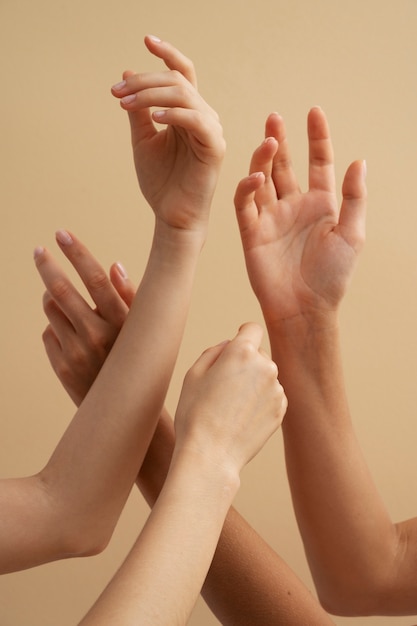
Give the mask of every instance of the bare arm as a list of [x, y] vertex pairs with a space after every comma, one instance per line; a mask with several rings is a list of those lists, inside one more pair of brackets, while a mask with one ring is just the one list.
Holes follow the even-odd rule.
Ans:
[[259, 349], [262, 333], [258, 325], [248, 324], [242, 327], [234, 340], [205, 352], [186, 376], [175, 420], [177, 434], [172, 461], [164, 484], [147, 522], [130, 554], [107, 588], [81, 624], [136, 624], [140, 616], [140, 624], [179, 626], [186, 623], [208, 571], [227, 511], [239, 486], [239, 471], [258, 451], [280, 424], [286, 407], [286, 399], [276, 377], [276, 367]]
[[331, 139], [323, 111], [315, 107], [309, 114], [308, 127], [310, 151], [308, 192], [301, 193], [292, 167], [284, 124], [279, 115], [271, 114], [266, 125], [266, 140], [254, 153], [250, 171], [252, 176], [242, 181], [237, 191], [235, 201], [249, 277], [264, 314], [272, 349], [289, 401], [289, 407], [283, 429], [288, 472], [295, 510], [311, 570], [323, 605], [332, 612], [349, 615], [384, 614], [411, 614], [417, 611], [416, 579], [417, 575], [417, 519], [399, 524], [393, 523], [375, 487], [353, 429], [344, 385], [339, 333], [339, 308], [364, 239], [366, 194], [363, 163], [355, 162], [348, 168], [343, 185], [343, 200], [341, 208], [337, 207]]
[[[303, 617], [309, 624], [321, 626], [332, 623], [316, 600], [287, 565], [250, 526], [232, 506], [227, 515], [211, 566], [203, 587], [202, 593], [211, 610], [225, 626], [253, 626], [253, 624], [299, 626]], [[135, 290], [133, 285], [113, 265], [110, 272], [111, 280], [101, 289], [100, 297], [107, 302], [93, 308], [85, 305], [79, 313], [84, 325], [82, 332], [75, 333], [67, 326], [53, 329], [48, 325], [46, 337], [62, 330], [58, 342], [61, 348], [55, 351], [48, 350], [52, 365], [63, 385], [73, 398], [82, 398], [85, 380], [94, 380], [100, 363], [105, 353], [104, 346], [109, 346], [117, 330], [109, 318], [104, 326], [102, 316], [98, 315], [98, 310], [114, 311], [131, 301]], [[165, 482], [175, 443], [175, 435], [173, 421], [165, 409], [161, 414], [155, 433], [140, 470], [137, 483], [148, 504], [153, 507]], [[83, 274], [84, 266], [79, 266], [77, 255], [73, 264], [88, 285], [88, 277]], [[96, 268], [93, 275], [100, 271], [100, 266], [90, 254], [88, 265]], [[71, 308], [73, 319], [79, 309], [73, 302], [66, 305]], [[49, 298], [46, 294], [44, 302], [49, 303]], [[50, 313], [48, 304], [46, 311]]]
[[[149, 172], [150, 184], [146, 191], [155, 215], [155, 228], [147, 267], [129, 313], [107, 360], [45, 467], [36, 476], [2, 482], [0, 489], [0, 560], [2, 572], [30, 567], [55, 559], [96, 552], [106, 545], [134, 482], [157, 423], [176, 358], [187, 315], [196, 264], [206, 236], [208, 215], [224, 151], [222, 130], [217, 117], [196, 91], [192, 63], [169, 44], [148, 42], [148, 48], [158, 48], [158, 55], [170, 66], [166, 72], [131, 75], [126, 87], [135, 100], [129, 104], [133, 140], [143, 156], [148, 150], [149, 164], [154, 159], [163, 170]], [[65, 312], [67, 282], [62, 283], [46, 249], [37, 248], [35, 258], [37, 267], [54, 302]], [[70, 233], [60, 232], [59, 243], [64, 253], [71, 259], [73, 254], [84, 254]], [[150, 109], [162, 105], [166, 111], [163, 131], [154, 128]], [[199, 181], [199, 194], [183, 183], [194, 177]], [[99, 290], [101, 279], [97, 274], [89, 281]], [[151, 192], [159, 188], [157, 197]]]

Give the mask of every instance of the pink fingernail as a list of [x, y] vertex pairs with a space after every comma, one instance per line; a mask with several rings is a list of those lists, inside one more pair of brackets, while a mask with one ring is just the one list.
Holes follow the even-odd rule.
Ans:
[[117, 262], [116, 265], [116, 267], [120, 275], [123, 279], [127, 279], [128, 275], [127, 276], [127, 272], [123, 265], [119, 262]]
[[154, 35], [148, 35], [149, 38], [156, 43], [161, 43], [161, 39], [158, 37]]
[[42, 255], [44, 251], [44, 248], [40, 246], [38, 246], [34, 249], [33, 254], [34, 259], [35, 259]]
[[121, 81], [112, 86], [112, 89], [115, 91], [119, 91], [123, 89], [126, 85], [126, 81], [124, 80], [122, 81]]
[[58, 230], [55, 234], [56, 236], [56, 240], [62, 245], [69, 245], [73, 243], [73, 239], [72, 238], [68, 232], [64, 230]]
[[128, 104], [132, 103], [135, 99], [136, 98], [136, 94], [131, 94], [122, 98], [121, 101], [124, 104]]

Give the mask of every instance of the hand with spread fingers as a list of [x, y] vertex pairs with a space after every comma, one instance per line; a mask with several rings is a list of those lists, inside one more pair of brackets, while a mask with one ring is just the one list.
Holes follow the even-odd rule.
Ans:
[[93, 301], [92, 306], [76, 289], [49, 251], [45, 251], [43, 263], [37, 266], [46, 286], [43, 302], [44, 310], [49, 322], [43, 334], [44, 345], [51, 364], [57, 376], [76, 405], [79, 406], [95, 379], [122, 327], [135, 294], [135, 289], [121, 263], [113, 263], [108, 276], [102, 267], [86, 248], [73, 234], [66, 231], [58, 231], [56, 235], [57, 243], [79, 275]]
[[[190, 370], [185, 379], [175, 421], [163, 410], [137, 479], [137, 484], [151, 508], [155, 506], [167, 478], [173, 455], [182, 459], [184, 450], [193, 449], [192, 469], [186, 473], [193, 478], [193, 486], [199, 486], [204, 502], [182, 502], [179, 508], [186, 517], [180, 527], [188, 528], [197, 505], [199, 518], [208, 501], [210, 489], [216, 487], [197, 482], [197, 469], [213, 465], [225, 472], [233, 493], [237, 486], [239, 468], [252, 456], [281, 423], [286, 404], [284, 393], [277, 379], [277, 367], [259, 347], [262, 331], [257, 325], [249, 324], [242, 327], [234, 340], [225, 342], [206, 351]], [[202, 589], [202, 594], [211, 610], [225, 626], [249, 626], [254, 623], [275, 624], [284, 622], [288, 626], [299, 626], [300, 620], [307, 619], [312, 626], [331, 625], [331, 620], [292, 570], [232, 506], [228, 510], [214, 555]], [[129, 305], [134, 293], [133, 286], [119, 266], [113, 265], [110, 272], [113, 288], [98, 262], [78, 238], [71, 234], [71, 246], [59, 243], [68, 240], [59, 232], [57, 239], [61, 249], [81, 277], [96, 306], [94, 311], [71, 284], [50, 253], [45, 251], [44, 262], [39, 268], [51, 298], [53, 293], [63, 321], [47, 330], [60, 345], [51, 351], [45, 343], [53, 369], [71, 397], [80, 400], [99, 371], [117, 333], [124, 314], [125, 303]], [[106, 616], [98, 612], [97, 605], [85, 620], [86, 624], [105, 623]], [[117, 607], [123, 597], [122, 610], [129, 606], [123, 594], [115, 594], [111, 603]], [[195, 580], [195, 556], [200, 547], [193, 548], [193, 564], [189, 569]], [[143, 605], [137, 599], [132, 611], [142, 611]], [[216, 514], [224, 515], [214, 499]], [[173, 562], [172, 545], [166, 552]], [[203, 544], [210, 549], [206, 536]], [[179, 546], [179, 534], [174, 543]], [[192, 493], [190, 484], [186, 489]]]
[[340, 333], [339, 310], [365, 237], [366, 190], [364, 161], [355, 161], [348, 167], [343, 181], [341, 207], [337, 203], [332, 142], [326, 118], [321, 108], [315, 107], [308, 114], [309, 166], [309, 188], [304, 194], [300, 189], [292, 166], [284, 122], [278, 114], [270, 114], [266, 124], [266, 138], [253, 155], [250, 166], [250, 175], [241, 181], [236, 192], [235, 203], [247, 268], [253, 289], [259, 300], [268, 331], [272, 354], [279, 367], [280, 377], [288, 399], [288, 409], [283, 426], [286, 464], [295, 512], [313, 579], [321, 602], [332, 613], [342, 615], [411, 615], [417, 612], [416, 575], [417, 518], [394, 524], [376, 487], [354, 431], [344, 382]]
[[320, 108], [315, 107], [308, 114], [309, 161], [309, 190], [302, 193], [292, 166], [285, 126], [282, 117], [275, 113], [268, 117], [265, 130], [265, 140], [253, 154], [250, 165], [250, 175], [239, 183], [235, 196], [236, 210], [249, 278], [262, 308], [267, 326], [283, 320], [335, 310], [344, 294], [365, 236], [365, 212], [366, 204], [365, 167], [363, 162], [355, 161], [347, 170], [343, 185], [343, 200], [340, 210], [337, 201], [332, 145], [326, 117]]

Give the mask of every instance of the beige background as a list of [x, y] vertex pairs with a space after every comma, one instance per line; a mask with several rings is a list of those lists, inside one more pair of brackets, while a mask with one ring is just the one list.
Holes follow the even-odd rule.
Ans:
[[[173, 42], [195, 61], [202, 93], [221, 116], [229, 148], [212, 213], [210, 237], [201, 260], [187, 332], [169, 396], [169, 406], [173, 410], [184, 372], [205, 347], [232, 335], [242, 321], [262, 319], [245, 275], [232, 201], [235, 184], [246, 173], [251, 152], [262, 138], [264, 119], [274, 109], [285, 115], [297, 169], [303, 184], [306, 178], [305, 116], [312, 105], [320, 104], [328, 114], [334, 137], [339, 182], [348, 163], [356, 158], [368, 159], [369, 208], [367, 245], [343, 309], [343, 334], [346, 375], [355, 423], [373, 474], [395, 520], [416, 515], [415, 478], [417, 335], [417, 267], [415, 186], [417, 131], [416, 51], [417, 0], [349, 0], [259, 0], [253, 4], [236, 0], [203, 2], [187, 0], [149, 2], [129, 0], [0, 0], [1, 150], [1, 377], [0, 471], [2, 476], [28, 475], [42, 467], [75, 410], [50, 371], [40, 337], [45, 321], [41, 307], [42, 286], [32, 262], [32, 249], [40, 243], [56, 250], [53, 231], [64, 226], [78, 234], [106, 266], [120, 258], [135, 281], [141, 277], [153, 225], [150, 213], [138, 193], [131, 160], [127, 120], [108, 90], [126, 67], [140, 71], [162, 67], [144, 50], [143, 35], [151, 32]], [[73, 626], [99, 593], [129, 548], [149, 511], [135, 492], [129, 502], [108, 550], [96, 558], [57, 563], [0, 578], [0, 626]], [[291, 508], [283, 462], [281, 437], [279, 433], [245, 471], [236, 505], [311, 587], [309, 576]], [[335, 619], [336, 624], [412, 624], [413, 617], [403, 618]], [[200, 602], [189, 624], [209, 626], [218, 623]]]

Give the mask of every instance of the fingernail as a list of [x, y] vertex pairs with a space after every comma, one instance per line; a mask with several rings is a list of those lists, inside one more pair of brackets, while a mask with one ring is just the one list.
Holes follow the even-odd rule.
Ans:
[[153, 118], [156, 119], [161, 119], [165, 117], [166, 115], [166, 111], [164, 110], [153, 111]]
[[154, 35], [148, 35], [149, 38], [156, 43], [161, 43], [161, 39], [158, 37]]
[[127, 279], [128, 275], [126, 270], [123, 265], [119, 262], [117, 262], [116, 265], [116, 267], [120, 275], [123, 279]]
[[136, 98], [136, 94], [130, 94], [132, 95], [128, 95], [122, 98], [121, 101], [124, 104], [128, 104], [132, 103], [135, 99]]
[[56, 240], [62, 245], [69, 245], [73, 243], [73, 239], [72, 238], [68, 232], [64, 230], [58, 230], [55, 235], [56, 235]]
[[113, 90], [118, 91], [122, 90], [126, 85], [126, 82], [127, 81], [123, 80], [112, 86], [112, 88]]
[[44, 251], [44, 248], [40, 246], [38, 246], [34, 249], [33, 254], [34, 259], [35, 259], [42, 255]]
[[366, 178], [367, 174], [367, 164], [366, 160], [363, 160], [362, 166], [363, 170], [363, 177]]

